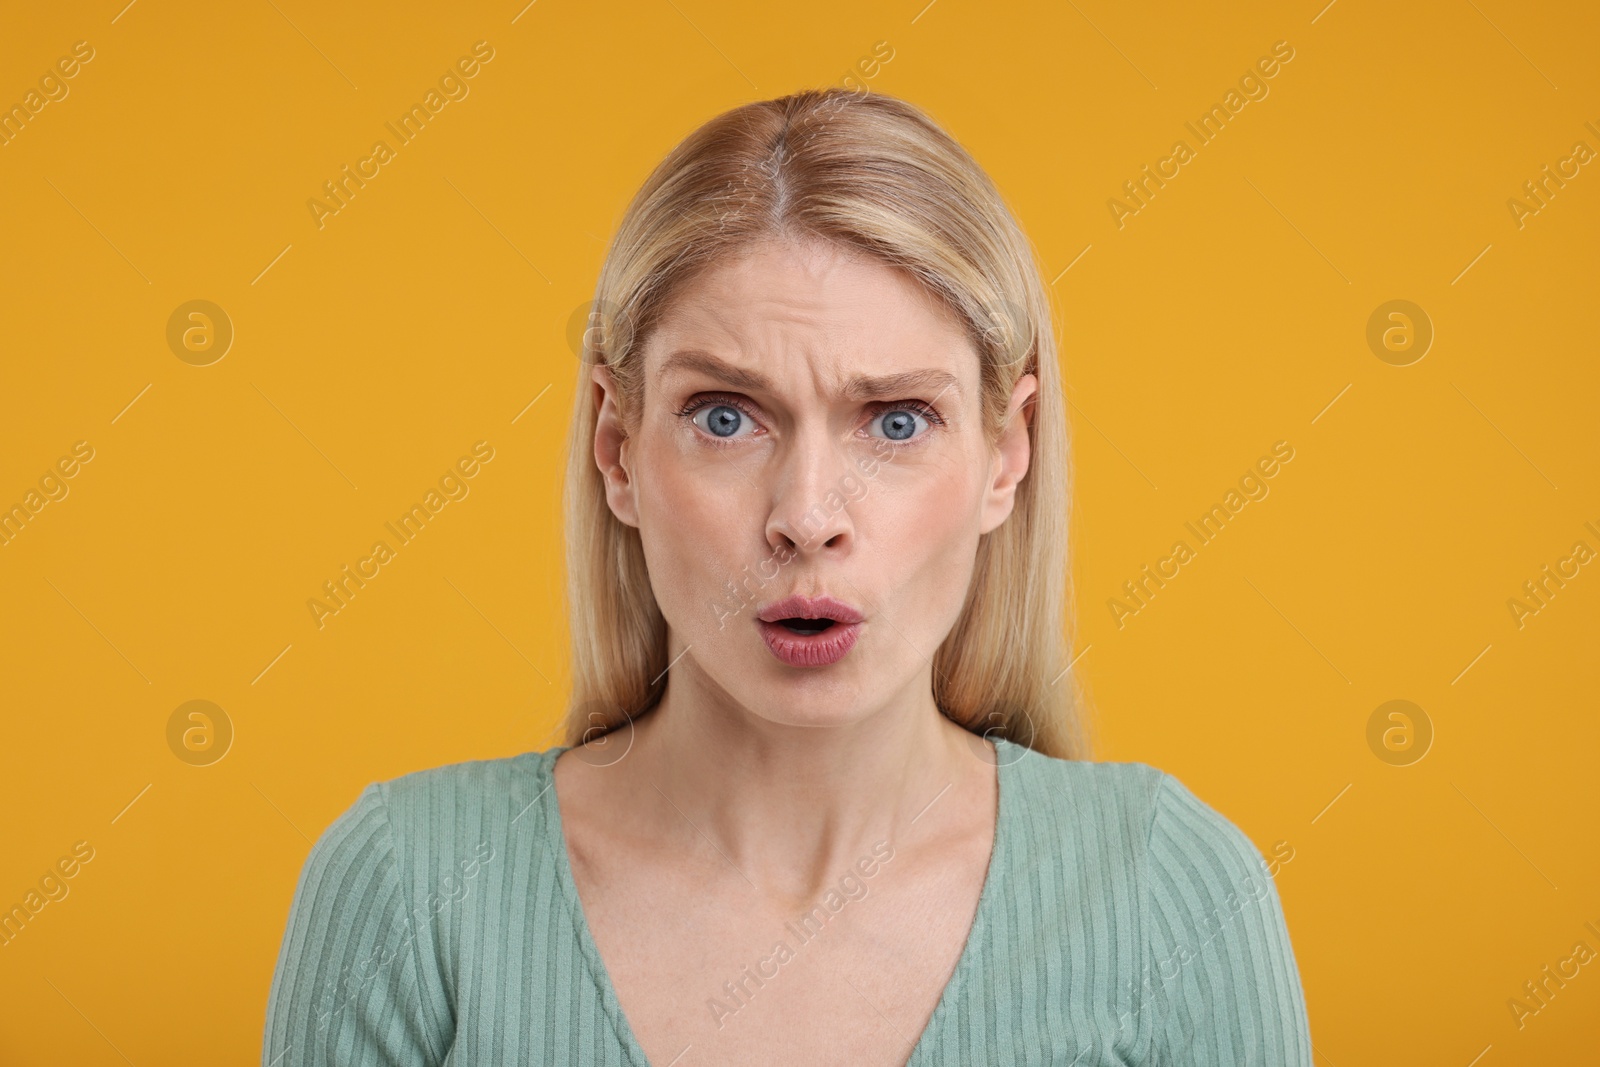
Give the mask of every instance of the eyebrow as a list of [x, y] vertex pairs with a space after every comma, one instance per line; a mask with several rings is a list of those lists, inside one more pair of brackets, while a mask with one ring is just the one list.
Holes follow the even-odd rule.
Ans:
[[[842, 399], [857, 401], [871, 399], [899, 399], [921, 390], [950, 391], [961, 394], [959, 380], [947, 371], [928, 368], [879, 376], [854, 375], [846, 380], [840, 392]], [[664, 360], [657, 373], [658, 382], [674, 371], [698, 372], [732, 387], [744, 390], [772, 393], [777, 392], [771, 380], [757, 371], [738, 367], [701, 350], [689, 349], [674, 352]]]

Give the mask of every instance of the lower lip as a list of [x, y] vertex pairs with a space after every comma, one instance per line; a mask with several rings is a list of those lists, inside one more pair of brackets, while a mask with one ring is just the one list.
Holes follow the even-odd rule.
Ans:
[[825, 630], [812, 635], [797, 634], [781, 624], [757, 620], [762, 636], [774, 656], [787, 665], [795, 667], [817, 667], [830, 665], [842, 659], [855, 645], [860, 631], [861, 623], [836, 623]]

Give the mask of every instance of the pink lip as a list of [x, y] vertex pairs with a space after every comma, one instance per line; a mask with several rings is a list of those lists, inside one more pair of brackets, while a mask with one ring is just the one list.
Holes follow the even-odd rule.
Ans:
[[860, 623], [864, 618], [862, 614], [850, 605], [829, 596], [811, 597], [794, 595], [772, 603], [762, 608], [756, 617], [763, 622], [774, 622], [787, 618], [832, 619], [839, 623], [848, 624]]
[[[861, 627], [861, 622], [838, 622], [819, 633], [811, 635], [796, 634], [778, 623], [758, 620], [757, 624], [769, 649], [779, 660], [792, 667], [825, 667], [840, 660], [855, 646]], [[800, 617], [786, 612], [781, 618]]]

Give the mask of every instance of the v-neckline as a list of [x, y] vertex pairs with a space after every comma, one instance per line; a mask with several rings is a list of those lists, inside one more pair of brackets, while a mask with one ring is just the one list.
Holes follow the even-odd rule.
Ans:
[[[1011, 792], [1008, 769], [1027, 752], [1014, 753], [1009, 750], [1021, 747], [1001, 736], [991, 737], [996, 749], [996, 812], [994, 834], [984, 880], [975, 913], [956, 964], [925, 1027], [905, 1063], [905, 1067], [917, 1067], [923, 1049], [951, 1011], [956, 998], [963, 993], [978, 950], [977, 944], [996, 906], [1008, 860], [1006, 845], [1009, 839]], [[545, 752], [541, 770], [549, 779], [543, 794], [549, 794], [544, 811], [554, 831], [545, 835], [547, 847], [554, 852], [555, 876], [570, 911], [579, 945], [601, 997], [602, 1006], [631, 1058], [640, 1067], [652, 1067], [625, 1014], [587, 920], [571, 868], [564, 827], [554, 783], [555, 760], [572, 746], [558, 746]]]

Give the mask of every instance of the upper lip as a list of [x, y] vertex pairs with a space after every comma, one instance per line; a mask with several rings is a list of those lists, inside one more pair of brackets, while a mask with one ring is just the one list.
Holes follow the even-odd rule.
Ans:
[[770, 623], [789, 618], [831, 619], [843, 624], [863, 622], [863, 615], [850, 605], [829, 596], [812, 597], [793, 595], [771, 603], [761, 609], [758, 614], [759, 620]]

